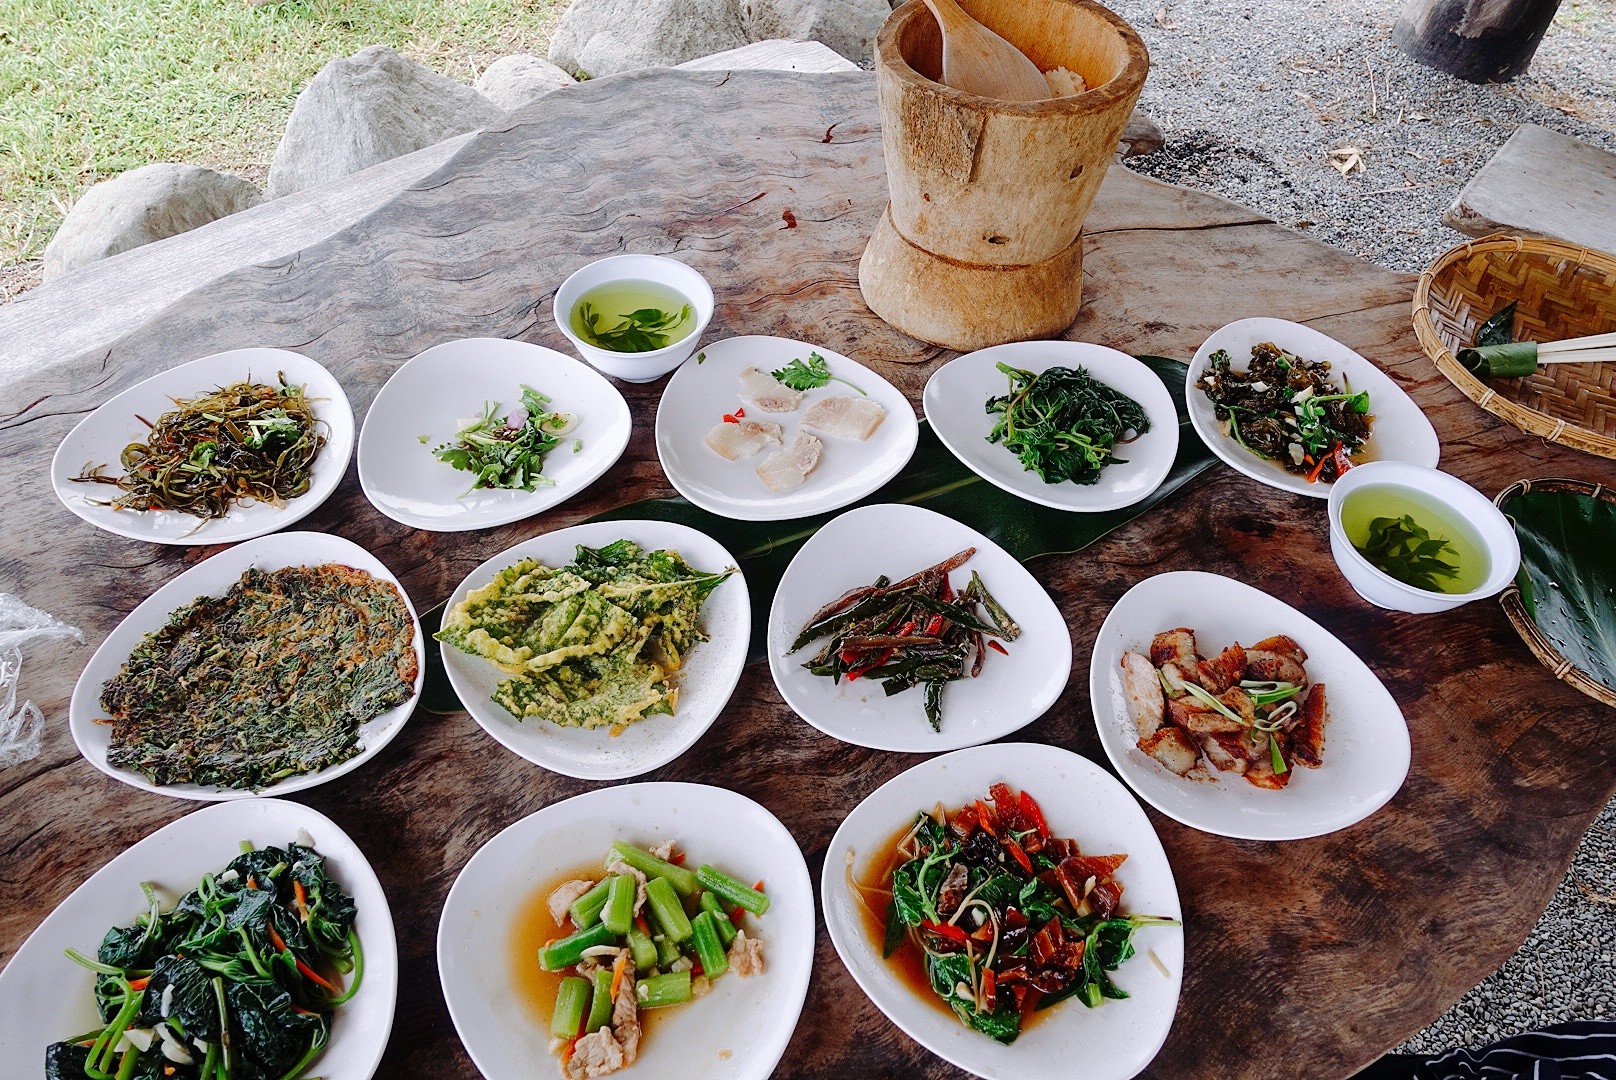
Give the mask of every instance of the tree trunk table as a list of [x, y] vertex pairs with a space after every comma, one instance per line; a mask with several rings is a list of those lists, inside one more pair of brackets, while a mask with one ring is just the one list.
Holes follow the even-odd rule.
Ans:
[[[867, 74], [653, 71], [567, 88], [469, 139], [438, 171], [391, 197], [351, 228], [285, 259], [236, 270], [193, 291], [106, 348], [56, 361], [7, 385], [0, 406], [0, 456], [6, 477], [0, 587], [83, 627], [92, 646], [156, 587], [215, 550], [158, 547], [105, 535], [73, 517], [51, 496], [46, 468], [58, 442], [82, 415], [152, 372], [216, 351], [258, 344], [303, 351], [332, 369], [362, 415], [382, 383], [404, 360], [445, 339], [486, 334], [566, 348], [549, 310], [554, 287], [583, 262], [624, 251], [671, 253], [704, 271], [719, 296], [709, 339], [748, 332], [806, 338], [870, 364], [917, 400], [927, 376], [951, 354], [904, 337], [871, 315], [857, 291], [857, 259], [886, 198], [873, 78]], [[1427, 617], [1380, 612], [1356, 598], [1330, 560], [1324, 507], [1218, 467], [1173, 499], [1080, 554], [1033, 563], [1073, 630], [1074, 675], [1055, 707], [1015, 737], [1064, 746], [1103, 763], [1085, 692], [1093, 636], [1109, 607], [1135, 582], [1162, 571], [1203, 568], [1278, 594], [1335, 632], [1378, 672], [1405, 711], [1413, 736], [1413, 768], [1399, 796], [1365, 822], [1327, 837], [1290, 843], [1245, 842], [1199, 833], [1151, 812], [1178, 879], [1186, 915], [1187, 969], [1174, 1029], [1148, 1076], [1343, 1076], [1418, 1030], [1504, 960], [1534, 926], [1589, 822], [1616, 786], [1609, 714], [1541, 669], [1490, 601]], [[1610, 480], [1609, 465], [1524, 435], [1470, 404], [1421, 354], [1410, 327], [1411, 278], [1380, 270], [1220, 200], [1113, 170], [1088, 222], [1084, 310], [1069, 337], [1186, 359], [1209, 332], [1234, 318], [1270, 314], [1309, 323], [1375, 359], [1428, 412], [1443, 442], [1443, 467], [1491, 495], [1522, 475]], [[383, 1077], [475, 1077], [442, 1002], [433, 959], [438, 913], [451, 882], [479, 845], [519, 817], [592, 786], [540, 770], [499, 747], [465, 715], [420, 714], [379, 757], [345, 779], [297, 796], [337, 820], [370, 855], [393, 904], [404, 976]], [[62, 645], [32, 650], [21, 687], [51, 718], [42, 757], [0, 773], [0, 957], [5, 959], [64, 896], [126, 846], [196, 806], [127, 788], [79, 759], [66, 729], [67, 698], [91, 648]], [[864, 795], [920, 758], [841, 745], [797, 719], [754, 663], [715, 727], [690, 751], [649, 778], [724, 784], [757, 799], [790, 825], [816, 874], [833, 829]], [[378, 554], [424, 610], [441, 601], [470, 568], [516, 542], [642, 497], [672, 494], [655, 456], [651, 426], [661, 384], [624, 387], [636, 425], [625, 457], [580, 497], [538, 518], [476, 533], [430, 534], [394, 524], [368, 506], [351, 471], [336, 495], [301, 526], [342, 534]], [[961, 1075], [898, 1032], [852, 984], [821, 925], [809, 1002], [777, 1075], [948, 1077]]]

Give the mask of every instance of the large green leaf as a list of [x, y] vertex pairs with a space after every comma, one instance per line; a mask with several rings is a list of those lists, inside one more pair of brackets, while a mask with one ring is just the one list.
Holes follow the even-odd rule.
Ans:
[[[880, 503], [914, 503], [955, 519], [989, 537], [1023, 562], [1082, 549], [1162, 503], [1217, 460], [1189, 425], [1184, 396], [1187, 365], [1165, 357], [1139, 357], [1166, 384], [1178, 412], [1180, 440], [1177, 458], [1162, 485], [1146, 499], [1122, 509], [1099, 513], [1074, 513], [1030, 503], [981, 479], [946, 449], [926, 422], [922, 421], [918, 446], [908, 465], [894, 479], [857, 505]], [[765, 647], [767, 615], [782, 574], [805, 540], [845, 509], [814, 517], [775, 522], [743, 522], [712, 514], [679, 497], [643, 500], [598, 515], [593, 521], [654, 519], [685, 524], [714, 538], [736, 556], [751, 592], [754, 613], [749, 661], [761, 659]], [[458, 706], [435, 651], [429, 659], [423, 706], [433, 712], [454, 711]], [[442, 605], [422, 616], [424, 633], [432, 634], [441, 616]]]
[[1611, 690], [1616, 690], [1616, 560], [1611, 554], [1616, 548], [1616, 505], [1575, 493], [1531, 490], [1507, 501], [1502, 507], [1513, 521], [1523, 557], [1517, 580], [1525, 610], [1563, 657]]

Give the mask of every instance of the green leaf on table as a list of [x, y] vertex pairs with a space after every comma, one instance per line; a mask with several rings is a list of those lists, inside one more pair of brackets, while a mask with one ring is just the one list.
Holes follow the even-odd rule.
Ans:
[[1616, 562], [1609, 554], [1616, 546], [1616, 504], [1572, 492], [1528, 491], [1509, 500], [1501, 507], [1513, 522], [1523, 558], [1517, 580], [1525, 610], [1563, 658], [1611, 690], [1616, 691]]
[[1478, 347], [1508, 344], [1515, 341], [1513, 330], [1514, 318], [1518, 301], [1512, 301], [1484, 322], [1478, 330], [1473, 346]]

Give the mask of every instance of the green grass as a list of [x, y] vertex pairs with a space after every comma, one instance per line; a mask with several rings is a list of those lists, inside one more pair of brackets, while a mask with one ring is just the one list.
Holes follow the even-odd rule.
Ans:
[[93, 183], [152, 162], [174, 161], [251, 174], [260, 186], [297, 94], [328, 60], [383, 43], [449, 77], [469, 83], [493, 58], [524, 51], [542, 56], [566, 0], [295, 0], [255, 7], [246, 0], [0, 0], [0, 266], [39, 256], [74, 199]]

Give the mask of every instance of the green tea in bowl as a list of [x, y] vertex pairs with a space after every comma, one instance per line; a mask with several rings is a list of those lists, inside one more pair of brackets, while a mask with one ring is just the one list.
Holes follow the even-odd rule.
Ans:
[[667, 374], [690, 358], [714, 314], [715, 300], [711, 286], [697, 270], [676, 259], [654, 255], [631, 254], [610, 257], [588, 264], [571, 274], [557, 289], [552, 304], [557, 326], [587, 362], [608, 376], [631, 382], [649, 382]]

